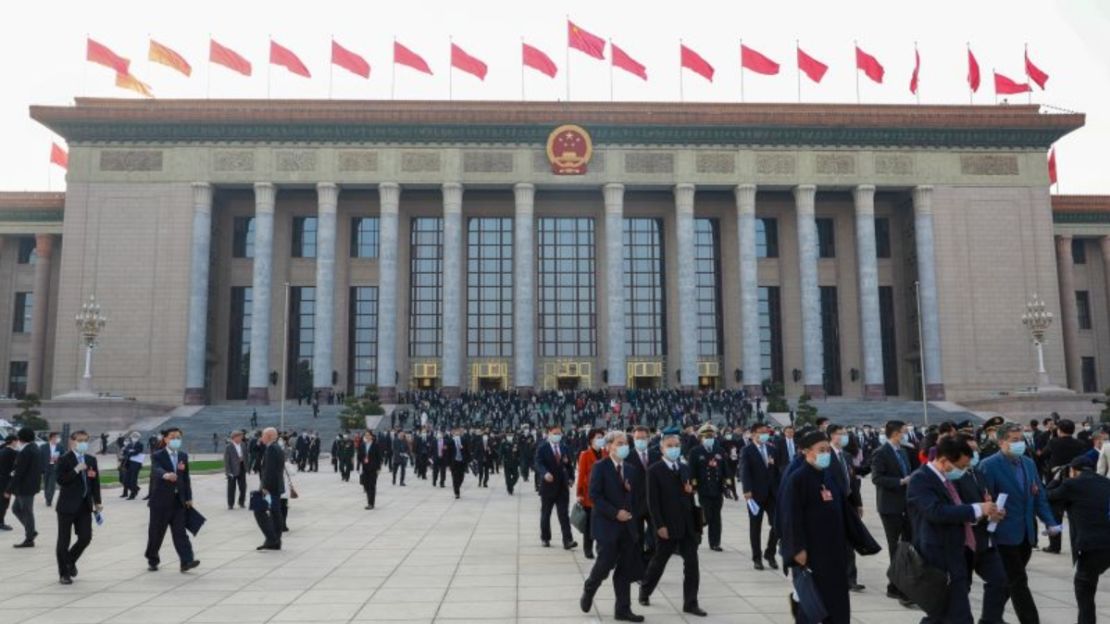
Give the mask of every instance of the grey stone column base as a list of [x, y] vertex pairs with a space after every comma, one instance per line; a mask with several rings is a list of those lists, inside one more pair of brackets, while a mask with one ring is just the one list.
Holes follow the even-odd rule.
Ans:
[[623, 394], [627, 388], [625, 386], [609, 385], [606, 389], [609, 397], [616, 397]]
[[863, 398], [866, 400], [886, 400], [885, 386], [881, 384], [864, 384]]
[[246, 400], [247, 405], [269, 405], [268, 388], [264, 387], [259, 388], [253, 387], [248, 389], [247, 402]]
[[813, 399], [822, 399], [826, 397], [826, 393], [822, 385], [804, 385], [804, 392], [809, 395]]
[[935, 401], [942, 401], [946, 399], [945, 384], [926, 384], [926, 396], [928, 400]]
[[519, 394], [526, 397], [529, 397], [535, 394], [535, 390], [533, 386], [517, 386], [513, 389]]
[[207, 405], [207, 397], [203, 388], [186, 388], [184, 393], [183, 404], [186, 405]]

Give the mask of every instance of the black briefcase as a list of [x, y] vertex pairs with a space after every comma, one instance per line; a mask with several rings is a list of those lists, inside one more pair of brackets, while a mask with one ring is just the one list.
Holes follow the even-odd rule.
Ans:
[[587, 531], [590, 511], [583, 507], [581, 503], [576, 502], [570, 514], [571, 525], [584, 535]]
[[798, 597], [799, 608], [805, 615], [805, 620], [809, 622], [822, 622], [829, 616], [816, 586], [810, 568], [796, 567], [791, 568], [792, 579], [794, 590]]
[[259, 489], [254, 491], [250, 492], [249, 509], [254, 512], [265, 512], [269, 510], [265, 497]]
[[943, 612], [948, 605], [949, 587], [947, 573], [926, 563], [912, 543], [900, 540], [887, 575], [890, 582], [924, 610], [926, 614], [934, 615]]

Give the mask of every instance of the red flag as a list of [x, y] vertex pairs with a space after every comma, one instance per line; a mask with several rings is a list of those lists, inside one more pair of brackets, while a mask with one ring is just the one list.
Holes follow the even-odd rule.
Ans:
[[430, 75], [434, 74], [423, 58], [403, 45], [395, 41], [394, 44], [394, 63], [404, 65], [419, 71]]
[[687, 68], [701, 75], [711, 82], [714, 74], [714, 68], [702, 57], [691, 49], [680, 43], [680, 59], [681, 67]]
[[452, 43], [451, 46], [451, 65], [456, 68], [473, 75], [484, 81], [487, 71], [487, 65], [483, 62], [475, 57], [468, 54], [457, 45]]
[[68, 153], [56, 143], [52, 143], [50, 157], [50, 163], [58, 165], [64, 169], [68, 169]]
[[87, 61], [99, 64], [112, 69], [118, 73], [126, 74], [129, 73], [129, 60], [118, 55], [105, 46], [89, 38], [87, 40]]
[[910, 89], [911, 93], [917, 95], [919, 83], [920, 59], [919, 52], [915, 46], [915, 64], [910, 83]]
[[221, 45], [214, 40], [210, 40], [210, 62], [222, 65], [232, 70], [245, 76], [251, 76], [251, 64], [243, 57], [229, 48]]
[[1019, 83], [994, 71], [994, 79], [996, 95], [1004, 95], [1025, 93], [1031, 91], [1031, 86], [1027, 83]]
[[604, 59], [605, 40], [580, 28], [568, 19], [567, 23], [568, 27], [568, 46], [581, 51], [592, 57], [599, 59]]
[[741, 67], [760, 74], [769, 75], [775, 75], [779, 73], [780, 68], [779, 64], [757, 51], [741, 43]]
[[331, 50], [331, 60], [332, 64], [339, 66], [355, 74], [364, 78], [369, 78], [371, 69], [369, 63], [361, 56], [341, 46], [333, 38]]
[[550, 57], [540, 50], [523, 42], [522, 45], [522, 61], [524, 65], [532, 68], [552, 78], [556, 77], [557, 71], [557, 67]]
[[970, 89], [973, 93], [977, 92], [980, 86], [980, 68], [976, 58], [969, 47], [968, 49], [968, 73], [967, 78]]
[[612, 58], [612, 65], [639, 77], [646, 81], [648, 78], [645, 66], [635, 60], [626, 53], [615, 44], [610, 43]]
[[310, 72], [300, 59], [290, 50], [271, 40], [270, 43], [270, 63], [276, 65], [282, 66], [289, 70], [290, 72], [307, 78], [311, 77]]
[[815, 83], [820, 83], [829, 67], [807, 54], [798, 47], [797, 50], [797, 58], [798, 68], [802, 71]]
[[1048, 160], [1048, 171], [1050, 183], [1050, 186], [1058, 183], [1056, 155], [1054, 147], [1050, 152]]
[[861, 70], [873, 81], [881, 84], [885, 71], [883, 67], [875, 57], [863, 51], [857, 45], [856, 50], [856, 56], [857, 70]]
[[1050, 77], [1035, 65], [1030, 59], [1027, 50], [1025, 52], [1025, 61], [1026, 75], [1043, 90], [1045, 89], [1045, 84]]

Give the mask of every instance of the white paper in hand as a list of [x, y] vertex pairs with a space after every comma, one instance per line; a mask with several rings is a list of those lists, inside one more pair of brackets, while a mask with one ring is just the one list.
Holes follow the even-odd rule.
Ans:
[[[1005, 504], [1008, 498], [1008, 493], [1000, 493], [997, 499], [996, 504], [1000, 509], [1005, 509]], [[996, 521], [992, 521], [988, 524], [987, 531], [993, 533], [996, 531], [998, 524]]]
[[760, 511], [760, 507], [757, 502], [753, 499], [749, 498], [747, 501], [747, 505], [750, 512], [753, 516], [758, 515]]

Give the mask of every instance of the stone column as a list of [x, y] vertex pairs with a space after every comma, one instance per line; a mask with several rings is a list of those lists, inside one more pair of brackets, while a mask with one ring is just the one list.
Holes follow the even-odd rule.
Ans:
[[818, 258], [818, 242], [815, 217], [815, 203], [816, 185], [798, 185], [794, 190], [798, 237], [803, 349], [803, 375], [804, 391], [814, 398], [824, 397], [823, 338], [817, 264]]
[[861, 342], [863, 362], [863, 398], [868, 399], [885, 399], [881, 325], [878, 292], [877, 257], [875, 233], [874, 199], [876, 188], [872, 185], [858, 185], [853, 192], [855, 207], [855, 229], [856, 233]]
[[1106, 316], [1110, 316], [1110, 235], [1100, 237], [1100, 247], [1103, 263], [1103, 271], [1105, 284], [1106, 308], [1105, 312]]
[[315, 317], [313, 359], [313, 386], [323, 402], [333, 393], [332, 375], [334, 338], [336, 231], [338, 188], [336, 184], [328, 182], [317, 183], [318, 206], [317, 247], [315, 293]]
[[680, 384], [682, 388], [692, 390], [698, 386], [698, 323], [695, 261], [694, 220], [695, 184], [681, 183], [674, 187], [676, 216], [676, 231], [678, 279], [678, 293], [680, 369]]
[[1082, 390], [1081, 362], [1078, 344], [1079, 331], [1072, 250], [1073, 237], [1069, 235], [1056, 235], [1056, 245], [1059, 294], [1065, 359], [1067, 388], [1078, 391]]
[[[27, 394], [33, 393], [44, 399], [44, 373], [46, 353], [45, 347], [48, 315], [52, 249], [54, 241], [53, 234], [38, 234], [36, 238], [36, 264], [34, 272], [30, 350], [28, 361]], [[205, 269], [207, 272], [207, 256], [205, 256]]]
[[742, 348], [741, 361], [744, 389], [750, 396], [759, 397], [763, 395], [761, 381], [762, 370], [761, 343], [759, 329], [758, 296], [758, 261], [756, 253], [756, 225], [755, 210], [757, 187], [753, 184], [742, 184], [735, 188], [737, 210], [740, 288], [741, 344]]
[[400, 186], [395, 183], [381, 183], [378, 188], [380, 209], [379, 224], [379, 266], [377, 370], [377, 384], [381, 402], [391, 404], [397, 400], [396, 378], [396, 340], [398, 236], [398, 216], [400, 193]]
[[265, 405], [269, 403], [269, 385], [270, 361], [269, 354], [271, 318], [273, 237], [275, 202], [275, 188], [272, 183], [260, 182], [254, 184], [255, 198], [255, 212], [254, 221], [255, 231], [252, 292], [251, 344], [248, 399], [247, 403], [253, 405]]
[[443, 183], [443, 243], [442, 328], [443, 334], [441, 374], [442, 389], [447, 396], [454, 396], [458, 394], [461, 386], [462, 346], [462, 334], [461, 277], [462, 248], [461, 241], [464, 234], [462, 224], [462, 202], [463, 188], [461, 184], [456, 182]]
[[933, 186], [924, 185], [913, 188], [913, 199], [915, 218], [915, 242], [918, 264], [918, 275], [923, 341], [920, 350], [925, 359], [924, 372], [927, 400], [944, 400], [945, 394], [942, 373], [941, 348], [935, 262], [932, 203], [931, 203]]
[[210, 184], [202, 182], [193, 183], [193, 221], [186, 356], [186, 376], [184, 405], [204, 405], [207, 401], [205, 383], [207, 344], [207, 325], [211, 234], [212, 189]]
[[623, 391], [627, 384], [623, 275], [624, 275], [623, 252], [623, 204], [624, 184], [610, 183], [603, 187], [605, 217], [605, 257], [607, 316], [604, 328], [607, 351], [608, 388], [611, 395]]
[[513, 258], [514, 262], [514, 373], [513, 384], [519, 392], [533, 392], [535, 381], [535, 319], [534, 303], [535, 299], [534, 284], [535, 263], [534, 256], [534, 185], [530, 183], [519, 183], [514, 186], [515, 205]]

